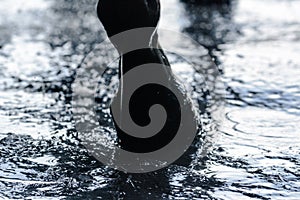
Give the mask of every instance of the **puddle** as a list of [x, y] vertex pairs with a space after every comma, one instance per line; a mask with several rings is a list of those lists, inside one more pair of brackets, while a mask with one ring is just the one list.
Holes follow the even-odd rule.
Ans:
[[[0, 2], [0, 185], [0, 198], [9, 199], [93, 199], [97, 198], [110, 199], [197, 199], [299, 199], [300, 193], [300, 156], [299, 116], [300, 112], [299, 59], [300, 19], [298, 9], [300, 1], [276, 0], [265, 1], [253, 0], [237, 0], [228, 5], [198, 5], [176, 0], [162, 2], [163, 18], [160, 26], [184, 32], [204, 46], [198, 51], [192, 51], [188, 61], [184, 61], [172, 54], [168, 54], [176, 74], [183, 79], [202, 113], [203, 132], [187, 153], [169, 167], [152, 173], [142, 174], [125, 174], [108, 168], [90, 156], [77, 139], [72, 110], [72, 88], [76, 70], [86, 64], [97, 64], [106, 52], [96, 47], [104, 38], [104, 33], [96, 16], [95, 7], [96, 1], [40, 1], [34, 4], [22, 0], [17, 3], [6, 0]], [[201, 68], [196, 69], [187, 67], [194, 59], [201, 61], [204, 67], [213, 61], [217, 64], [226, 88], [226, 105], [221, 114], [222, 123], [216, 127], [211, 115], [217, 111], [209, 98], [205, 99], [203, 82], [206, 74], [201, 74]], [[100, 91], [99, 95], [108, 103], [117, 82], [115, 67], [111, 66], [104, 74], [108, 81], [113, 81], [111, 91]], [[99, 115], [105, 126], [110, 127], [112, 123], [107, 112]], [[112, 128], [102, 129], [103, 139], [112, 139]], [[171, 42], [178, 42], [175, 37]], [[210, 134], [217, 127], [218, 131]], [[207, 104], [201, 105], [206, 99]]]

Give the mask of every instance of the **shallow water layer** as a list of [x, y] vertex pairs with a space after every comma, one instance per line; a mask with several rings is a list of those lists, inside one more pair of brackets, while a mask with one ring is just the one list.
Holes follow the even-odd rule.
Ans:
[[[84, 198], [91, 199], [192, 199], [300, 199], [300, 84], [300, 28], [300, 1], [278, 0], [261, 1], [257, 0], [245, 0], [233, 1], [228, 5], [205, 5], [176, 0], [162, 1], [162, 17], [159, 27], [183, 32], [204, 46], [196, 51], [190, 46], [186, 46], [190, 60], [181, 60], [172, 54], [168, 54], [172, 62], [174, 71], [186, 84], [194, 100], [198, 103], [204, 129], [188, 152], [169, 167], [156, 172], [144, 174], [125, 174], [106, 167], [89, 155], [76, 138], [77, 133], [72, 112], [72, 88], [76, 74], [76, 69], [84, 69], [83, 65], [96, 65], [102, 61], [105, 51], [97, 46], [106, 36], [96, 16], [95, 9], [96, 1], [81, 0], [75, 1], [42, 0], [37, 3], [21, 0], [17, 3], [7, 0], [1, 0], [0, 5], [0, 178], [0, 199], [80, 199]], [[225, 83], [224, 106], [215, 110], [212, 104], [211, 98], [205, 96], [205, 74], [201, 74], [201, 67], [208, 65], [214, 61], [219, 69], [219, 77]], [[195, 73], [188, 63], [197, 57], [202, 64]], [[111, 122], [108, 114], [99, 115], [105, 125], [109, 126]], [[106, 71], [103, 77], [112, 80], [116, 77], [113, 68], [110, 74]], [[217, 112], [217, 121], [213, 121], [216, 110], [221, 111], [221, 118]], [[110, 129], [103, 129], [103, 134], [110, 136]], [[108, 90], [103, 96], [110, 94]]]

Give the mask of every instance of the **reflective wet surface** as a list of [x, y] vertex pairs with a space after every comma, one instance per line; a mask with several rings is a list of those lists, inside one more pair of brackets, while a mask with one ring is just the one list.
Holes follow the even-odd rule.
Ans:
[[[230, 4], [217, 5], [213, 4], [207, 5], [191, 3], [187, 1], [170, 0], [162, 2], [163, 9], [161, 27], [183, 32], [204, 46], [196, 51], [190, 46], [186, 46], [191, 60], [179, 60], [175, 55], [169, 54], [175, 74], [184, 81], [194, 99], [198, 103], [203, 129], [187, 153], [169, 167], [156, 172], [144, 174], [126, 174], [106, 167], [92, 157], [76, 138], [77, 134], [72, 109], [72, 89], [77, 69], [84, 69], [83, 66], [101, 63], [106, 51], [96, 46], [105, 39], [105, 34], [97, 18], [95, 10], [96, 1], [79, 0], [75, 1], [58, 1], [50, 0], [32, 1], [20, 0], [16, 3], [8, 0], [1, 0], [0, 6], [0, 198], [7, 199], [102, 199], [259, 199], [300, 199], [300, 137], [299, 133], [300, 123], [300, 59], [299, 55], [300, 49], [300, 0], [274, 0], [265, 1], [253, 0], [234, 1]], [[224, 105], [217, 102], [203, 88], [206, 75], [201, 73], [201, 67], [209, 65], [214, 61], [219, 69], [219, 76], [225, 84]], [[117, 79], [113, 66], [111, 71], [106, 71], [103, 76], [111, 80]], [[194, 69], [187, 63], [198, 57], [202, 64]], [[103, 124], [107, 126], [111, 124], [109, 115], [100, 114]], [[103, 129], [102, 134], [110, 137], [111, 129]], [[111, 96], [109, 91], [101, 95]]]

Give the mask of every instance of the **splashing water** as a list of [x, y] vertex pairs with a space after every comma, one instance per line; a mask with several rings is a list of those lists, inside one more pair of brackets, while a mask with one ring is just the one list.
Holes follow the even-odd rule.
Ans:
[[[100, 28], [94, 7], [97, 1], [40, 1], [34, 4], [28, 3], [15, 7], [15, 2], [4, 0], [0, 2], [0, 143], [0, 198], [7, 199], [93, 199], [97, 198], [110, 199], [114, 198], [125, 199], [135, 198], [156, 199], [299, 199], [300, 192], [299, 177], [299, 152], [299, 96], [299, 37], [299, 1], [272, 0], [268, 1], [248, 0], [235, 1], [229, 6], [220, 5], [200, 6], [177, 0], [163, 1], [162, 24], [187, 33], [206, 47], [208, 51], [191, 51], [191, 61], [182, 60], [176, 55], [168, 54], [174, 71], [185, 83], [194, 100], [198, 103], [204, 129], [191, 149], [179, 160], [168, 168], [152, 173], [136, 175], [129, 175], [107, 168], [89, 155], [76, 138], [71, 108], [72, 88], [76, 67], [84, 65], [97, 65], [104, 58], [109, 57], [109, 53], [101, 49], [95, 49], [95, 45], [102, 41], [104, 33]], [[209, 132], [215, 129], [211, 113], [214, 109], [209, 106], [210, 100], [209, 95], [200, 88], [205, 88], [205, 76], [195, 72], [189, 63], [196, 57], [206, 65], [210, 61], [205, 59], [208, 53], [218, 65], [227, 88], [226, 104], [222, 124], [218, 127], [217, 138]], [[110, 91], [101, 90], [102, 82], [98, 83], [100, 99], [94, 101], [108, 105], [118, 85], [118, 80], [116, 67], [118, 63], [114, 63], [104, 72], [106, 65], [97, 72], [110, 87]], [[102, 109], [98, 113], [101, 124], [94, 122], [102, 134], [104, 142], [113, 142], [115, 137], [109, 113]], [[87, 115], [82, 116], [88, 121], [91, 116]], [[82, 103], [89, 103], [82, 99]]]

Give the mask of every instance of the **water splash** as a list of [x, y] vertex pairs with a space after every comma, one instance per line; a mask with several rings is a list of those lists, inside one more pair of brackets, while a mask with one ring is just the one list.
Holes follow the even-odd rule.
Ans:
[[[109, 169], [99, 163], [89, 155], [74, 137], [76, 133], [71, 121], [69, 83], [73, 78], [72, 70], [82, 63], [82, 57], [88, 55], [90, 63], [99, 63], [98, 59], [106, 57], [108, 53], [101, 51], [94, 51], [88, 54], [94, 46], [102, 37], [98, 36], [99, 26], [92, 1], [79, 0], [77, 1], [61, 1], [61, 3], [41, 5], [48, 9], [37, 11], [32, 9], [11, 15], [8, 22], [1, 20], [7, 18], [4, 12], [0, 11], [0, 60], [0, 102], [1, 127], [0, 136], [0, 198], [15, 199], [45, 199], [84, 198], [93, 199], [101, 197], [105, 199], [119, 198], [180, 199], [184, 198], [221, 199], [298, 199], [300, 188], [299, 181], [300, 151], [298, 143], [299, 135], [299, 82], [298, 77], [299, 61], [297, 55], [299, 51], [299, 19], [297, 10], [300, 1], [270, 0], [271, 1], [241, 0], [233, 7], [229, 18], [223, 16], [224, 10], [216, 7], [202, 8], [187, 6], [174, 1], [170, 6], [168, 1], [162, 1], [167, 15], [173, 16], [172, 6], [177, 5], [187, 12], [180, 12], [183, 21], [189, 22], [180, 26], [200, 40], [207, 37], [205, 30], [207, 20], [211, 19], [216, 34], [223, 36], [222, 42], [213, 52], [223, 71], [228, 88], [226, 112], [227, 119], [223, 122], [221, 136], [207, 152], [203, 154], [202, 143], [195, 144], [190, 155], [186, 155], [179, 161], [169, 168], [158, 172], [137, 176], [133, 175], [129, 176]], [[27, 42], [32, 43], [39, 42], [37, 46], [48, 65], [32, 62], [31, 73], [26, 72], [26, 77], [22, 71], [14, 77], [7, 74], [5, 61], [12, 58], [10, 51], [6, 51], [6, 44], [13, 50], [18, 43], [21, 47]], [[174, 65], [173, 70], [191, 84], [192, 90], [202, 88], [202, 84], [193, 83], [189, 74], [182, 71], [180, 65], [185, 66], [186, 62], [177, 62], [178, 66]], [[205, 111], [202, 118], [206, 130], [211, 129], [211, 119]], [[107, 76], [112, 78], [113, 85], [117, 85], [116, 65], [107, 70], [113, 74]], [[113, 130], [108, 128], [100, 131], [108, 138], [112, 138]], [[108, 112], [100, 117], [107, 124], [111, 123]], [[275, 16], [269, 12], [270, 6], [278, 11], [272, 13], [285, 13]], [[201, 92], [195, 92], [193, 98], [202, 100]], [[45, 158], [46, 162], [36, 163], [35, 158]], [[99, 84], [99, 91], [109, 95], [115, 93], [102, 90]], [[55, 165], [48, 165], [47, 157], [54, 161]], [[46, 139], [40, 139], [36, 133], [41, 133]], [[285, 50], [285, 56], [281, 56], [280, 49]], [[169, 26], [179, 26], [176, 21]], [[5, 1], [10, 5], [17, 2]], [[16, 41], [13, 46], [9, 45], [11, 41]], [[16, 36], [22, 40], [10, 39]], [[46, 93], [42, 92], [41, 87], [45, 88]], [[43, 36], [37, 41], [38, 34]], [[259, 49], [265, 49], [257, 55]], [[0, 9], [4, 7], [1, 0]], [[279, 62], [280, 57], [284, 62]], [[33, 20], [35, 25], [31, 26]]]

